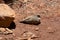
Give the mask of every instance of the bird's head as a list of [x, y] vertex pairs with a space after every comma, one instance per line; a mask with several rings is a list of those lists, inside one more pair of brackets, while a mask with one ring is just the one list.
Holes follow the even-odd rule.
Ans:
[[37, 15], [37, 17], [40, 17], [40, 15]]

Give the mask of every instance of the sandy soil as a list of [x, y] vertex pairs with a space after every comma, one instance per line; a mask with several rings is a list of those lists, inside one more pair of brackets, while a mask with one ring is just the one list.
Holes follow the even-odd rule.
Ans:
[[[60, 0], [27, 0], [26, 2], [21, 0], [18, 1], [13, 3], [15, 4], [9, 6], [13, 8], [11, 9], [14, 9], [16, 13], [16, 17], [14, 22], [15, 22], [16, 27], [13, 32], [13, 34], [6, 35], [2, 35], [1, 33], [0, 38], [0, 40], [3, 36], [3, 39], [1, 40], [21, 40], [18, 38], [23, 37], [22, 34], [26, 31], [27, 31], [31, 32], [37, 36], [39, 37], [37, 38], [32, 39], [35, 40], [60, 40]], [[41, 24], [37, 25], [32, 25], [20, 23], [20, 19], [21, 20], [26, 17], [31, 15], [35, 15], [33, 14], [39, 14], [41, 17]], [[37, 28], [37, 32], [36, 30]]]

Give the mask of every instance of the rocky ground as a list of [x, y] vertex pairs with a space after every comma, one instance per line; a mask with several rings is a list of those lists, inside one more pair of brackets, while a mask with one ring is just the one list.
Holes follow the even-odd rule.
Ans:
[[[13, 1], [9, 2], [10, 1], [7, 2], [5, 1], [6, 4], [10, 6], [13, 10], [15, 10], [16, 14], [15, 21], [14, 19], [15, 25], [13, 30], [13, 34], [6, 35], [0, 34], [0, 40], [60, 40], [60, 18], [59, 20], [60, 16], [60, 0], [15, 0], [12, 2]], [[21, 20], [28, 16], [33, 15], [37, 15], [35, 14], [39, 14], [41, 17], [40, 21], [42, 22], [38, 25], [33, 25], [20, 23], [20, 19]], [[5, 2], [0, 2], [3, 3]]]

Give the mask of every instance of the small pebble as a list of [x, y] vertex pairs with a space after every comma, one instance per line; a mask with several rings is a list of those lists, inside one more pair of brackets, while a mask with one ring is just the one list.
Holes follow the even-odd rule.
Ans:
[[39, 29], [40, 28], [35, 28], [35, 31], [38, 31]]
[[54, 28], [50, 27], [48, 27], [48, 31], [47, 29], [48, 33], [54, 33], [56, 30]]
[[4, 37], [0, 37], [0, 40], [4, 39], [2, 38]]

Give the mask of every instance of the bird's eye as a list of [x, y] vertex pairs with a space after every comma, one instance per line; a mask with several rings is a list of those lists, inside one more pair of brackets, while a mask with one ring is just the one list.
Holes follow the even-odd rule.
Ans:
[[40, 17], [40, 15], [37, 15], [37, 17]]

